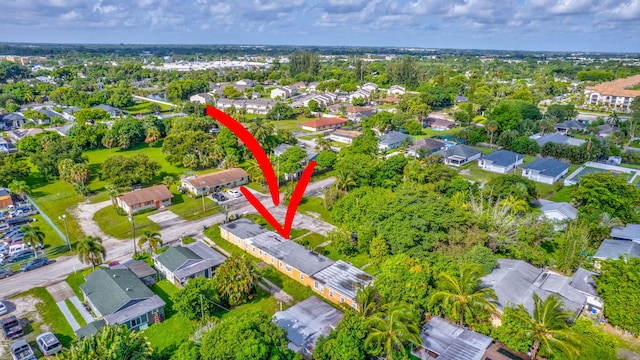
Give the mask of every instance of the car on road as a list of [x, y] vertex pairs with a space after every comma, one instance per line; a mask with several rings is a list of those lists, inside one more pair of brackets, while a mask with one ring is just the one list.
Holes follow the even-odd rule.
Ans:
[[24, 249], [26, 250], [21, 250], [16, 252], [10, 255], [9, 262], [13, 262], [13, 263], [28, 259], [36, 255], [32, 249]]
[[8, 313], [8, 309], [4, 302], [0, 301], [0, 315], [4, 315]]
[[239, 190], [231, 189], [226, 192], [230, 197], [234, 198], [238, 198], [243, 196], [241, 192]]
[[4, 269], [0, 269], [0, 279], [3, 279], [8, 277], [14, 274], [11, 268], [2, 268]]
[[48, 264], [48, 258], [46, 257], [40, 257], [42, 258], [37, 258], [30, 261], [21, 267], [21, 270], [24, 272], [36, 269], [44, 266]]
[[10, 345], [10, 352], [14, 360], [36, 360], [35, 354], [26, 340], [18, 340]]
[[213, 199], [219, 202], [225, 201], [228, 200], [223, 194], [219, 193], [213, 193], [212, 196]]
[[36, 342], [39, 348], [43, 355], [47, 356], [54, 355], [58, 353], [62, 350], [62, 345], [55, 335], [50, 332], [46, 332], [36, 337]]
[[16, 316], [10, 316], [1, 320], [0, 321], [0, 326], [2, 327], [5, 339], [14, 339], [20, 337], [25, 334], [22, 326], [18, 320]]

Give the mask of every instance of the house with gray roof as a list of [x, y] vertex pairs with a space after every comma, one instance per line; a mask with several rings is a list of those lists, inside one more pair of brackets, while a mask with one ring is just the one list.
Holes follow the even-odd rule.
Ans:
[[578, 210], [570, 204], [566, 202], [553, 202], [549, 201], [543, 205], [540, 209], [545, 217], [550, 220], [559, 222], [568, 221], [576, 219], [578, 214]]
[[114, 269], [100, 268], [86, 276], [86, 282], [79, 287], [96, 318], [102, 318], [107, 325], [118, 324], [124, 324], [131, 329], [144, 329], [153, 323], [164, 320], [164, 309], [165, 303], [159, 296], [155, 294], [129, 269]]
[[24, 116], [20, 113], [13, 112], [8, 114], [0, 115], [0, 124], [3, 130], [13, 130], [24, 126], [26, 120]]
[[482, 154], [482, 152], [470, 146], [462, 144], [456, 144], [456, 145], [444, 148], [437, 152], [438, 155], [442, 157], [445, 164], [453, 166], [461, 166], [472, 161], [476, 160], [480, 158]]
[[531, 315], [534, 309], [533, 294], [535, 293], [543, 300], [552, 295], [557, 295], [562, 302], [564, 309], [573, 313], [578, 316], [580, 312], [587, 304], [587, 296], [570, 285], [571, 279], [565, 276], [549, 271], [543, 271], [521, 260], [503, 259], [498, 259], [498, 266], [492, 272], [481, 279], [483, 287], [491, 287], [498, 298], [496, 304], [499, 310], [503, 311], [505, 307], [523, 305]]
[[328, 336], [331, 331], [336, 328], [343, 317], [344, 313], [314, 296], [312, 296], [283, 311], [276, 312], [274, 316], [274, 320], [277, 325], [287, 331], [288, 348], [295, 352], [299, 352], [306, 356], [311, 356], [319, 337], [322, 336]]
[[552, 158], [540, 158], [542, 159], [537, 159], [526, 165], [522, 169], [522, 176], [528, 179], [547, 184], [552, 184], [567, 174], [569, 169], [569, 164], [564, 163]]
[[611, 231], [610, 235], [612, 239], [632, 241], [640, 243], [640, 224], [627, 224], [623, 227], [619, 226], [614, 226]]
[[524, 155], [518, 154], [517, 153], [505, 150], [499, 150], [482, 157], [478, 161], [478, 165], [481, 169], [493, 172], [505, 174], [524, 162]]
[[597, 285], [594, 279], [599, 276], [599, 274], [579, 267], [571, 279], [569, 285], [587, 296], [587, 303], [588, 311], [595, 314], [602, 310], [604, 304], [600, 299], [597, 290]]
[[373, 284], [374, 277], [349, 263], [339, 260], [329, 266], [312, 275], [313, 283], [312, 289], [320, 294], [327, 299], [336, 303], [344, 304], [358, 310], [358, 305], [356, 301], [356, 295], [359, 290]]
[[244, 218], [240, 218], [240, 219], [220, 225], [221, 237], [239, 246], [249, 239], [259, 234], [270, 231], [248, 219]]
[[395, 131], [391, 131], [378, 137], [379, 138], [378, 147], [379, 151], [383, 151], [395, 148], [400, 147], [407, 138], [411, 138], [409, 136], [400, 132]]
[[225, 257], [201, 241], [197, 241], [185, 246], [177, 246], [171, 247], [154, 258], [154, 265], [159, 272], [165, 276], [165, 278], [179, 287], [183, 287], [189, 279], [197, 277], [203, 277], [208, 279], [214, 277], [215, 269], [225, 261]]
[[446, 146], [445, 142], [441, 140], [430, 138], [422, 138], [413, 142], [407, 149], [406, 154], [415, 158], [428, 155], [440, 150]]
[[584, 131], [587, 129], [587, 125], [582, 122], [575, 120], [564, 121], [555, 125], [556, 131], [562, 134], [567, 134], [570, 130], [577, 131]]
[[93, 107], [94, 108], [98, 108], [103, 110], [108, 113], [111, 117], [117, 117], [122, 114], [122, 110], [119, 109], [109, 105], [104, 104], [100, 104]]
[[536, 134], [529, 137], [534, 140], [538, 143], [540, 147], [544, 146], [547, 143], [564, 144], [574, 146], [579, 146], [583, 144], [586, 140], [572, 138], [567, 136], [560, 133], [554, 133], [550, 134], [546, 134], [544, 135]]
[[196, 102], [201, 104], [214, 103], [215, 99], [211, 94], [207, 93], [200, 93], [190, 96], [190, 99], [189, 97], [190, 102]]
[[626, 240], [619, 240], [607, 239], [603, 241], [593, 257], [598, 260], [618, 259], [622, 256], [626, 256], [634, 258], [640, 258], [640, 243], [635, 242]]
[[612, 125], [606, 124], [604, 124], [597, 127], [597, 129], [598, 137], [603, 138], [611, 136], [613, 133], [620, 130], [618, 127]]
[[423, 326], [420, 336], [422, 340], [422, 344], [415, 344], [416, 346], [412, 351], [413, 355], [422, 360], [431, 360], [436, 358], [439, 360], [479, 360], [484, 359], [483, 355], [493, 342], [492, 338], [451, 323], [440, 317], [434, 316]]

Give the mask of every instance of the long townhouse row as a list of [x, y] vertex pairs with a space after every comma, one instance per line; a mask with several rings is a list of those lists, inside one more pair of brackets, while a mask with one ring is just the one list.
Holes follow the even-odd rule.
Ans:
[[359, 309], [356, 299], [356, 294], [358, 290], [371, 284], [375, 278], [349, 263], [340, 260], [335, 261], [308, 249], [301, 245], [285, 239], [277, 233], [270, 231], [247, 219], [239, 219], [220, 226], [221, 237], [237, 246], [249, 254], [272, 266], [279, 271], [302, 284], [310, 287], [319, 295], [336, 304], [345, 304], [357, 310]]

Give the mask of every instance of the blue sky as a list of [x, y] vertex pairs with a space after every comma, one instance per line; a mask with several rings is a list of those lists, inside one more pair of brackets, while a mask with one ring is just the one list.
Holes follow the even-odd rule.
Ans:
[[640, 52], [640, 0], [263, 0], [0, 0], [0, 7], [4, 15], [0, 27], [0, 41], [17, 42], [95, 43], [206, 44], [341, 45], [533, 50]]

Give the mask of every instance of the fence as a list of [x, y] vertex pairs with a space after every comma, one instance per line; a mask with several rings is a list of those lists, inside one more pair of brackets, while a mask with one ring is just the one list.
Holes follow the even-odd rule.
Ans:
[[[35, 208], [42, 217], [52, 228], [60, 237], [66, 244], [68, 240], [69, 240], [52, 221], [45, 212], [43, 212], [39, 206], [35, 203], [29, 195], [26, 195], [27, 199], [31, 205]], [[55, 200], [53, 199], [52, 199], [48, 201]], [[66, 192], [64, 195], [66, 196]]]

